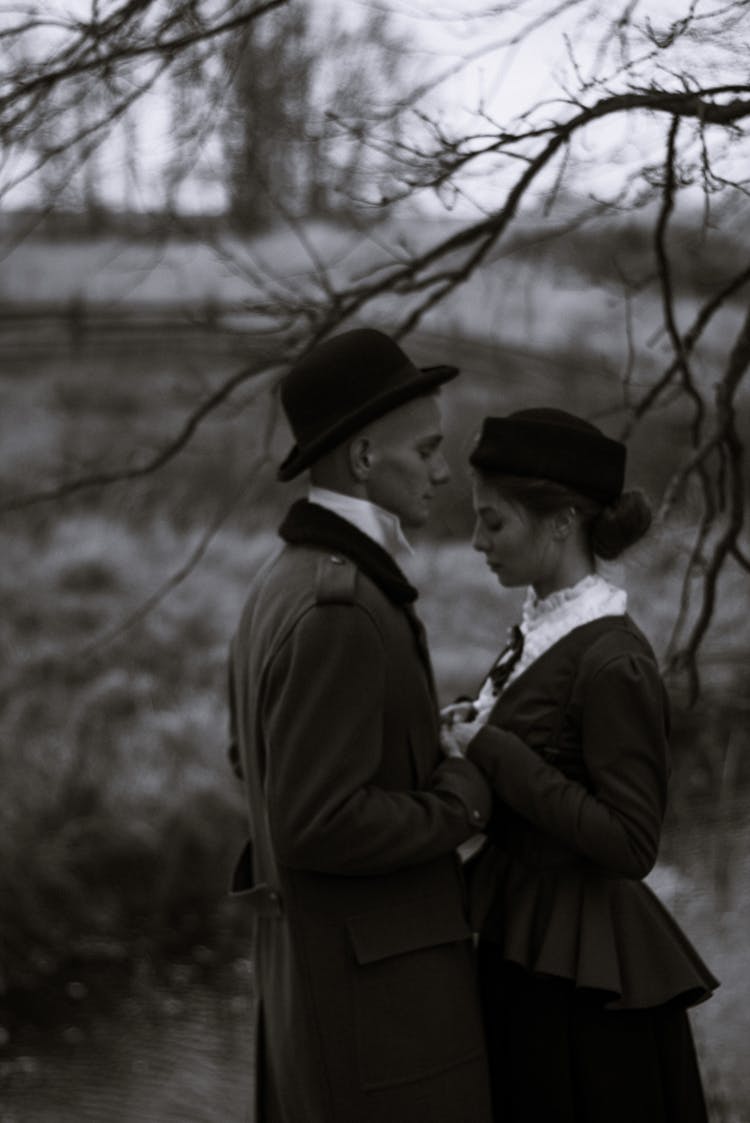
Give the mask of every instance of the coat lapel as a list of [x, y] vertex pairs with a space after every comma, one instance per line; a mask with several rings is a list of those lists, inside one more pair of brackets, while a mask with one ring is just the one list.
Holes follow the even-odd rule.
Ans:
[[413, 632], [419, 654], [425, 669], [431, 696], [437, 706], [437, 693], [431, 659], [424, 626], [411, 605], [404, 605], [404, 609]]

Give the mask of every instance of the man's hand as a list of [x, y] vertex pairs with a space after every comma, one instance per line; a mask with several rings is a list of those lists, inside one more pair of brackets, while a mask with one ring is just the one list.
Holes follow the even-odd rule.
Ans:
[[[441, 730], [441, 747], [444, 754], [448, 757], [463, 757], [470, 742], [483, 726], [484, 720], [477, 718], [471, 721], [463, 721], [459, 719], [449, 726], [444, 724]], [[472, 718], [474, 714], [473, 708], [471, 714]]]
[[440, 712], [441, 726], [448, 729], [458, 722], [468, 722], [473, 720], [477, 714], [473, 703], [469, 701], [460, 701], [444, 707]]
[[448, 758], [463, 758], [463, 753], [458, 741], [454, 738], [452, 730], [446, 726], [442, 726], [440, 734], [440, 745], [444, 755]]

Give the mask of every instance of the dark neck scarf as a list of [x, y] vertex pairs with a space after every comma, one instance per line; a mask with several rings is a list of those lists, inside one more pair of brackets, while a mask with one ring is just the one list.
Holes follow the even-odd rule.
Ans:
[[279, 528], [279, 533], [283, 540], [291, 544], [313, 546], [344, 555], [374, 582], [390, 600], [397, 604], [404, 605], [414, 603], [418, 594], [389, 553], [376, 542], [345, 519], [321, 506], [302, 499], [293, 504]]
[[496, 696], [500, 694], [514, 668], [522, 654], [524, 642], [524, 636], [519, 625], [514, 625], [510, 630], [509, 641], [499, 655], [489, 672], [489, 676], [492, 681], [493, 692]]

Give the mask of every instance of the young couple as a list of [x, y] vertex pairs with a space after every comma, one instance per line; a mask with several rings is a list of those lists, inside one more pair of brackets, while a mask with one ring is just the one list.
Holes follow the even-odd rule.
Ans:
[[[282, 481], [309, 470], [310, 496], [293, 504], [280, 528], [281, 548], [255, 579], [231, 649], [232, 756], [247, 791], [250, 837], [233, 882], [253, 910], [253, 958], [257, 983], [257, 1122], [270, 1123], [701, 1123], [707, 1116], [685, 1007], [708, 996], [717, 983], [643, 880], [656, 859], [669, 773], [667, 701], [651, 648], [626, 611], [626, 594], [596, 574], [596, 557], [613, 558], [648, 529], [649, 511], [639, 494], [623, 490], [626, 448], [576, 416], [548, 408], [486, 418], [470, 458], [476, 516], [474, 543], [504, 587], [529, 586], [521, 621], [473, 698], [438, 711], [426, 641], [413, 605], [418, 595], [395, 560], [406, 546], [404, 531], [424, 525], [435, 490], [450, 477], [441, 448], [439, 386], [459, 373], [450, 365], [418, 369], [386, 334], [365, 328], [340, 335], [314, 348], [282, 381], [280, 396], [297, 444], [278, 469]], [[456, 852], [481, 832], [487, 838], [463, 867]]]

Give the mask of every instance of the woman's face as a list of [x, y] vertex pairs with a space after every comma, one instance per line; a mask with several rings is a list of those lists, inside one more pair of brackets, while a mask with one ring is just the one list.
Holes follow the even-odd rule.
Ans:
[[476, 518], [473, 547], [484, 555], [488, 565], [505, 588], [532, 585], [541, 596], [556, 588], [556, 576], [560, 559], [559, 542], [555, 536], [553, 517], [536, 516], [519, 504], [504, 498], [494, 485], [476, 476], [473, 485], [473, 499]]

